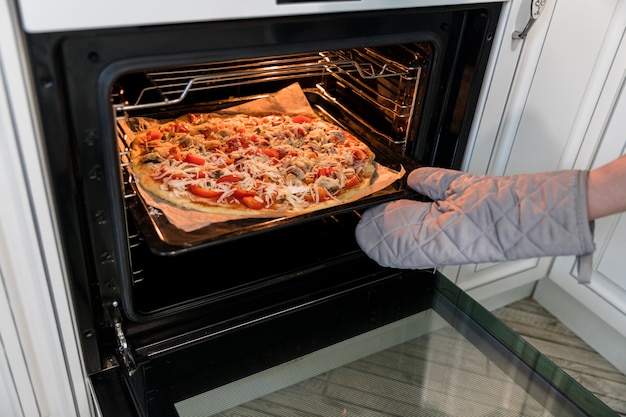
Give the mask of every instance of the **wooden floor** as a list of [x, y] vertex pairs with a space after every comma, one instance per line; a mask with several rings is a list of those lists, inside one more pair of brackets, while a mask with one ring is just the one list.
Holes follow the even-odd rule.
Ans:
[[536, 302], [531, 299], [525, 299], [492, 312], [499, 318], [572, 377], [620, 415], [626, 416], [626, 376], [616, 369]]
[[[428, 417], [448, 417], [452, 416], [477, 417], [507, 416], [544, 417], [548, 415], [534, 398], [525, 391], [534, 385], [530, 382], [526, 386], [523, 379], [513, 383], [510, 377], [518, 372], [516, 367], [504, 370], [496, 366], [478, 349], [449, 327], [443, 327], [407, 342], [365, 357], [303, 381], [219, 413], [223, 417], [296, 417], [355, 416], [382, 417], [405, 416]], [[494, 311], [495, 315], [620, 415], [626, 416], [626, 376], [618, 371], [532, 299], [525, 299]], [[564, 413], [556, 412], [557, 417]]]

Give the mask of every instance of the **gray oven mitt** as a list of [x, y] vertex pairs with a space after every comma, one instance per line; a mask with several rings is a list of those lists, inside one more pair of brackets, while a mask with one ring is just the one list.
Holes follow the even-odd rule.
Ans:
[[357, 242], [366, 254], [383, 266], [410, 269], [421, 269], [460, 264], [507, 261], [544, 256], [578, 255], [579, 282], [589, 282], [591, 271], [591, 255], [595, 248], [592, 233], [592, 223], [588, 222], [586, 195], [588, 172], [575, 170], [508, 176], [479, 176], [452, 170], [428, 167], [415, 170], [408, 176], [408, 186], [435, 201], [433, 202], [399, 200], [369, 209], [364, 213], [356, 229]]

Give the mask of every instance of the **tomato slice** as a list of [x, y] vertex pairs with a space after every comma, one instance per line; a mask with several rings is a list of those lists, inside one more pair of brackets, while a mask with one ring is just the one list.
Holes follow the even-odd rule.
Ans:
[[195, 184], [190, 184], [189, 186], [189, 190], [194, 194], [200, 197], [207, 198], [216, 198], [220, 197], [223, 193], [222, 191], [207, 189], [205, 189]]
[[258, 150], [265, 155], [271, 158], [279, 158], [280, 156], [280, 154], [278, 150], [269, 148], [262, 148]]
[[178, 161], [182, 161], [183, 159], [181, 154], [180, 153], [180, 149], [177, 147], [179, 146], [171, 146], [168, 151], [172, 158]]
[[247, 196], [242, 198], [242, 203], [247, 207], [251, 209], [258, 210], [264, 208], [265, 206], [264, 202], [260, 201], [256, 198], [252, 196]]
[[352, 152], [355, 159], [358, 160], [364, 160], [368, 158], [367, 154], [362, 150], [360, 149], [354, 149]]
[[306, 133], [304, 129], [300, 128], [296, 128], [295, 133], [297, 137], [302, 138], [306, 136]]
[[324, 176], [328, 177], [332, 177], [335, 172], [335, 169], [332, 167], [321, 167], [318, 169], [317, 176], [318, 177]]
[[[325, 188], [321, 187], [317, 187], [317, 196], [318, 202], [322, 202], [331, 199], [331, 196], [329, 196]], [[315, 200], [314, 196], [310, 194], [308, 194], [303, 198], [307, 201], [310, 202], [314, 202]]]
[[228, 174], [221, 177], [216, 181], [217, 183], [228, 182], [238, 182], [242, 180], [242, 178], [236, 175], [232, 174]]
[[252, 197], [256, 196], [256, 191], [252, 190], [245, 190], [237, 188], [235, 188], [233, 192], [233, 196], [238, 199], [241, 200], [245, 198], [246, 197]]
[[204, 165], [206, 161], [201, 157], [188, 153], [185, 157], [184, 161], [192, 164], [199, 165]]
[[148, 142], [156, 140], [160, 140], [162, 137], [162, 133], [158, 131], [151, 131], [138, 138], [139, 141], [144, 142]]
[[345, 188], [351, 188], [359, 184], [360, 180], [358, 176], [355, 175], [346, 179]]
[[312, 121], [312, 119], [306, 116], [302, 115], [297, 115], [295, 116], [294, 116], [290, 119], [295, 123], [307, 123]]
[[319, 200], [320, 202], [329, 200], [330, 198], [331, 200], [331, 196], [328, 195], [326, 189], [322, 187], [318, 187], [318, 194]]
[[189, 127], [185, 124], [176, 122], [178, 123], [172, 123], [172, 130], [177, 133], [189, 133]]

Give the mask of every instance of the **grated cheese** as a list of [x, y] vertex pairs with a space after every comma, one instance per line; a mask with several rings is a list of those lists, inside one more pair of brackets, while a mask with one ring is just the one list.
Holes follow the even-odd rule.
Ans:
[[[216, 200], [217, 204], [241, 203], [234, 195], [237, 190], [254, 192], [254, 199], [264, 204], [266, 208], [278, 203], [284, 203], [296, 209], [305, 208], [326, 198], [336, 199], [345, 186], [347, 178], [355, 175], [362, 176], [365, 164], [371, 164], [368, 149], [348, 133], [322, 122], [314, 120], [300, 123], [293, 122], [290, 117], [276, 115], [261, 117], [239, 115], [225, 118], [204, 114], [191, 117], [194, 122], [181, 127], [180, 120], [160, 125], [161, 140], [146, 139], [145, 154], [155, 153], [167, 159], [158, 162], [146, 157], [146, 162], [153, 166], [152, 178], [161, 182], [160, 188], [179, 196], [191, 195], [190, 185], [222, 193]], [[320, 189], [324, 189], [324, 195], [320, 195]]]

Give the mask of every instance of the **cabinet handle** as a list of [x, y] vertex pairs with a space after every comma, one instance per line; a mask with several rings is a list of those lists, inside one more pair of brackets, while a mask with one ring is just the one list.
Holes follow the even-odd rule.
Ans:
[[531, 4], [530, 17], [528, 22], [522, 31], [516, 31], [512, 34], [514, 39], [525, 39], [529, 31], [541, 14], [545, 6], [547, 0], [531, 0]]

